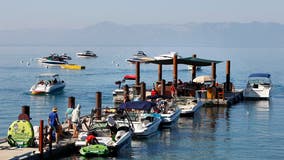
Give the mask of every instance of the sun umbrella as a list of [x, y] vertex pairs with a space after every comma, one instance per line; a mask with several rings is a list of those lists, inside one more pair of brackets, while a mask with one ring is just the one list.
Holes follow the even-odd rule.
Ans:
[[212, 82], [214, 80], [211, 76], [207, 75], [202, 75], [204, 76], [199, 76], [192, 80], [194, 81], [192, 82], [199, 83]]

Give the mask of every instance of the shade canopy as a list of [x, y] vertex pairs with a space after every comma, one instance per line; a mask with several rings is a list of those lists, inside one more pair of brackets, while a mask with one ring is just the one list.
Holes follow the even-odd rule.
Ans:
[[249, 77], [261, 77], [270, 78], [271, 75], [268, 73], [252, 73], [254, 74], [250, 74]]
[[[222, 61], [213, 60], [197, 58], [193, 57], [187, 57], [185, 58], [178, 58], [177, 60], [177, 64], [196, 65], [194, 66], [211, 66], [212, 64], [212, 62], [217, 63], [221, 63]], [[162, 64], [165, 65], [172, 65], [173, 63], [173, 59], [165, 59], [163, 60], [157, 60], [147, 61], [146, 63]]]
[[141, 110], [145, 110], [149, 111], [150, 109], [156, 105], [155, 103], [146, 101], [132, 101], [124, 103], [119, 106], [119, 109], [132, 109]]

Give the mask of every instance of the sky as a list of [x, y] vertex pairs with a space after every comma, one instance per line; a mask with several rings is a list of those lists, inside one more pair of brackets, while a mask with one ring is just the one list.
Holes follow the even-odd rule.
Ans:
[[259, 22], [265, 22], [284, 23], [284, 0], [139, 0], [54, 0], [48, 0], [44, 1], [38, 0], [0, 0], [0, 29], [43, 29], [67, 29], [82, 28], [95, 25], [101, 22], [109, 21], [120, 24], [128, 25], [137, 24], [183, 24], [193, 22], [197, 23], [212, 22], [239, 22], [244, 23], [256, 21]]

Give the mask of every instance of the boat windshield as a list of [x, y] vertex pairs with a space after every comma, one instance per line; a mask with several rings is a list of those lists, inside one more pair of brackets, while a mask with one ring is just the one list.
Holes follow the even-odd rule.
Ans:
[[251, 84], [270, 84], [271, 83], [270, 79], [266, 78], [252, 78], [254, 79], [249, 79], [248, 83]]

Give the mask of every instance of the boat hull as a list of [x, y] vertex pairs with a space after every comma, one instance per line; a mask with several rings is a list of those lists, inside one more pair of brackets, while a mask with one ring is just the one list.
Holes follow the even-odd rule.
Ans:
[[271, 88], [269, 87], [263, 87], [260, 89], [246, 88], [243, 93], [244, 98], [247, 99], [269, 99], [270, 97]]
[[61, 91], [65, 88], [65, 84], [61, 82], [55, 85], [38, 84], [33, 85], [30, 90], [31, 94], [33, 95], [48, 94], [56, 93]]
[[174, 112], [166, 114], [161, 114], [161, 118], [162, 120], [161, 125], [163, 128], [172, 127], [178, 120], [180, 116], [181, 112], [181, 110], [180, 109], [176, 109]]
[[249, 75], [246, 87], [243, 92], [243, 95], [245, 99], [268, 99], [270, 98], [270, 94], [272, 87], [271, 75], [267, 73], [253, 73]]
[[198, 111], [203, 105], [203, 102], [199, 101], [198, 102], [194, 104], [184, 105], [178, 105], [181, 110], [181, 112], [180, 116], [190, 116], [194, 115], [194, 113]]

